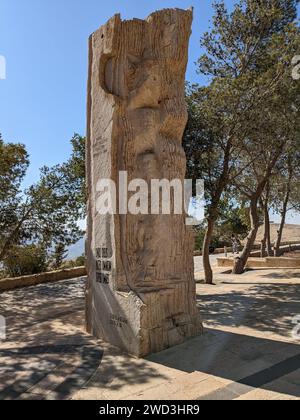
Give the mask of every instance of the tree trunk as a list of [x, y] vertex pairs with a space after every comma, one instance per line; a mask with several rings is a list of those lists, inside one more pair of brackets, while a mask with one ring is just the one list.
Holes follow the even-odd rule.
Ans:
[[268, 209], [267, 208], [268, 218], [268, 222], [266, 226], [267, 228], [266, 239], [267, 237], [267, 253], [268, 257], [272, 257], [273, 255], [272, 247], [271, 236], [270, 222], [270, 218]]
[[277, 237], [275, 245], [275, 256], [278, 257], [280, 256], [280, 247], [282, 240], [283, 230], [285, 225], [287, 210], [289, 201], [290, 193], [290, 186], [288, 186], [286, 194], [284, 200], [283, 207], [281, 215], [281, 221]]
[[263, 258], [266, 256], [266, 252], [267, 236], [267, 225], [268, 221], [266, 217], [266, 213], [265, 212], [267, 204], [267, 198], [265, 202], [262, 198], [260, 201], [260, 205], [261, 207], [264, 211], [264, 229], [263, 238], [261, 242], [261, 246], [260, 257]]
[[269, 213], [268, 202], [267, 200], [264, 204], [263, 208], [264, 212], [264, 229], [263, 248], [263, 255], [260, 256], [263, 258], [267, 255], [267, 256], [271, 256], [272, 254], [272, 248], [270, 232], [270, 222]]
[[263, 257], [268, 256], [270, 257], [272, 254], [272, 249], [271, 238], [270, 227], [269, 206], [270, 187], [270, 183], [268, 180], [266, 187], [266, 191], [265, 200], [262, 199], [260, 200], [264, 215], [264, 234], [261, 246], [261, 258], [265, 258]]
[[291, 184], [293, 177], [292, 159], [289, 155], [288, 162], [288, 177], [286, 193], [284, 199], [283, 204], [283, 208], [281, 214], [282, 215], [281, 220], [280, 226], [276, 240], [274, 252], [276, 257], [280, 257], [280, 247], [282, 239], [283, 231], [285, 224], [289, 201], [290, 197], [291, 189]]
[[250, 211], [251, 229], [246, 241], [244, 248], [240, 257], [236, 258], [233, 269], [233, 274], [241, 274], [243, 273], [254, 244], [259, 226], [258, 205], [258, 200], [259, 198], [256, 194], [251, 201]]
[[208, 224], [206, 232], [202, 249], [203, 263], [204, 270], [205, 274], [205, 280], [206, 284], [213, 284], [213, 273], [210, 262], [210, 246], [213, 233], [214, 226], [215, 220], [212, 219], [214, 218], [208, 218]]
[[263, 258], [266, 256], [266, 241], [265, 236], [261, 242], [260, 257]]
[[245, 244], [244, 248], [240, 257], [236, 259], [234, 265], [233, 270], [233, 274], [242, 274], [244, 271], [253, 246], [255, 242], [256, 237], [259, 226], [258, 203], [262, 196], [264, 190], [268, 185], [271, 174], [274, 167], [279, 157], [282, 152], [285, 143], [283, 142], [278, 149], [272, 160], [268, 166], [264, 177], [257, 186], [256, 191], [252, 194], [250, 204], [250, 211], [251, 229]]
[[229, 166], [231, 149], [232, 145], [232, 141], [229, 137], [224, 154], [223, 169], [222, 173], [219, 177], [216, 190], [212, 200], [211, 206], [209, 210], [209, 215], [207, 219], [208, 225], [205, 236], [204, 241], [202, 252], [203, 258], [203, 263], [205, 276], [205, 280], [206, 284], [213, 284], [213, 273], [210, 262], [210, 253], [209, 251], [214, 228], [215, 223], [218, 217], [218, 210], [221, 197], [224, 190], [228, 182], [229, 173], [230, 171]]

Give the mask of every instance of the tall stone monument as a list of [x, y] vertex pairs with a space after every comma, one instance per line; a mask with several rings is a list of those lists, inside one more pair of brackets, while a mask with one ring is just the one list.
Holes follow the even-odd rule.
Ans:
[[[143, 179], [149, 185], [153, 179], [184, 180], [186, 168], [186, 160], [181, 140], [188, 119], [184, 96], [185, 73], [188, 57], [188, 48], [192, 19], [192, 10], [166, 9], [152, 14], [145, 20], [135, 19], [123, 22], [117, 14], [90, 37], [89, 63], [87, 157], [88, 197], [87, 263], [88, 271], [86, 315], [88, 332], [137, 356], [143, 356], [178, 344], [201, 333], [202, 326], [196, 303], [193, 255], [194, 243], [191, 228], [186, 227], [186, 214], [127, 214], [119, 196], [121, 188], [118, 174], [126, 172], [129, 182], [135, 179]], [[103, 179], [112, 179], [117, 187], [117, 214], [100, 215], [96, 205], [99, 198], [98, 182]]]

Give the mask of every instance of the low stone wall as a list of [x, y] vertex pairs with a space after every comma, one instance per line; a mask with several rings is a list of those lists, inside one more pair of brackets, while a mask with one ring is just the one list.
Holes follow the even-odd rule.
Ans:
[[69, 279], [83, 277], [87, 275], [86, 267], [78, 267], [76, 268], [67, 269], [51, 272], [43, 273], [35, 275], [24, 276], [20, 277], [12, 278], [0, 279], [0, 292], [4, 291], [36, 285], [38, 284], [55, 282]]
[[[221, 248], [216, 248], [213, 253], [212, 255], [224, 254], [225, 247]], [[194, 256], [202, 256], [202, 251], [200, 250], [198, 250], [194, 252]], [[254, 245], [252, 249], [255, 250], [259, 250], [260, 248], [260, 246], [258, 245]], [[228, 253], [232, 253], [233, 251], [232, 247], [227, 247], [227, 251]], [[242, 247], [239, 248], [242, 249]]]
[[[249, 258], [246, 267], [247, 268], [257, 269], [262, 268], [279, 268], [283, 269], [288, 268], [295, 268], [300, 269], [300, 259], [293, 258], [279, 257], [278, 258], [272, 257], [265, 258]], [[218, 263], [218, 267], [224, 267], [229, 268], [227, 267], [233, 268], [234, 260], [233, 258], [227, 258], [223, 257], [217, 259]]]
[[[299, 240], [297, 241], [281, 242], [281, 246], [280, 244], [281, 247], [293, 245], [297, 245], [299, 244]], [[256, 246], [260, 248], [261, 244], [257, 242], [256, 241], [255, 246]], [[272, 241], [272, 246], [273, 248], [274, 244]]]
[[283, 255], [289, 252], [298, 251], [300, 250], [300, 245], [298, 244], [299, 245], [294, 245], [284, 246], [280, 248], [280, 253], [281, 255], [279, 256], [285, 256]]
[[[282, 242], [281, 245], [281, 252], [284, 253], [290, 250], [300, 250], [300, 248], [299, 241], [295, 242]], [[257, 243], [253, 245], [251, 255], [255, 257], [255, 256], [259, 257], [260, 255], [261, 245]], [[222, 248], [216, 248], [213, 254], [213, 255], [222, 254], [224, 253], [224, 247]], [[202, 250], [198, 250], [194, 252], [194, 256], [202, 256]], [[228, 253], [232, 253], [233, 251], [232, 247], [227, 247], [227, 251]], [[242, 246], [244, 245], [240, 246], [240, 250], [244, 247]]]

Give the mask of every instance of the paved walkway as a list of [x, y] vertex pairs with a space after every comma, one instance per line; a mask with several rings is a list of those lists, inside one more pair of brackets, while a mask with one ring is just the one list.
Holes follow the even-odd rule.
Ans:
[[[200, 274], [203, 270], [203, 260], [202, 256], [200, 256], [194, 258], [195, 262], [195, 272], [197, 273], [199, 272]], [[216, 267], [217, 265], [217, 259], [221, 257], [225, 257], [225, 254], [214, 254], [210, 255], [210, 262], [212, 267]]]
[[0, 399], [96, 399], [100, 400], [135, 399], [157, 399], [161, 400], [184, 399], [300, 399], [300, 339], [292, 338], [293, 317], [300, 314], [300, 270], [288, 271], [269, 271], [265, 270], [234, 277], [226, 274], [216, 274], [217, 286], [197, 285], [198, 304], [204, 319], [206, 330], [204, 336], [193, 339], [180, 346], [141, 360], [134, 359], [108, 345], [95, 340], [84, 333], [83, 325], [84, 315], [84, 279], [33, 287], [0, 294], [0, 315], [5, 316], [7, 321], [7, 340], [0, 342]]

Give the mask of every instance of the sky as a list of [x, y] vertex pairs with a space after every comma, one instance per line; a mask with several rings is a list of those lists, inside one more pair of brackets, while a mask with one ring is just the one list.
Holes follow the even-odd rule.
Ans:
[[[187, 81], [205, 83], [204, 77], [197, 75], [195, 62], [202, 52], [200, 48], [200, 37], [209, 27], [209, 22], [212, 16], [212, 0], [137, 0], [0, 0], [0, 55], [6, 58], [6, 80], [0, 80], [0, 131], [6, 141], [20, 142], [25, 144], [30, 156], [31, 164], [25, 182], [25, 187], [37, 181], [39, 176], [39, 168], [45, 165], [51, 166], [62, 162], [68, 158], [71, 151], [70, 140], [75, 132], [84, 135], [86, 130], [86, 114], [87, 48], [89, 35], [116, 13], [121, 13], [123, 18], [145, 18], [154, 10], [171, 7], [187, 8], [194, 6], [193, 32], [191, 36]], [[300, 215], [288, 221], [300, 224]], [[231, 8], [235, 0], [226, 0], [227, 5]]]

